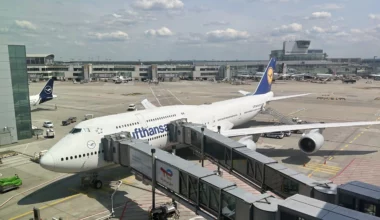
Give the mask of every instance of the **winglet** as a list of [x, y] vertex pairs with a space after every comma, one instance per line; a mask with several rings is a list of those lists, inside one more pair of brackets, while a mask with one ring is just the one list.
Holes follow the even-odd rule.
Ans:
[[265, 94], [271, 91], [271, 85], [274, 77], [274, 73], [276, 66], [276, 59], [272, 57], [262, 77], [256, 90], [253, 94], [254, 95], [258, 95]]
[[54, 98], [53, 93], [54, 79], [52, 78], [48, 80], [48, 81], [42, 90], [39, 95], [40, 99], [40, 104], [50, 100]]
[[148, 109], [158, 108], [146, 99], [145, 98], [142, 102], [141, 100], [141, 104], [145, 107], [143, 108]]

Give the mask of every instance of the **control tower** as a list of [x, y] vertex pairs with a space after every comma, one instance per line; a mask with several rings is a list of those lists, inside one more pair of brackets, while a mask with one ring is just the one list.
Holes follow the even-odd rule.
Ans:
[[308, 53], [308, 49], [311, 41], [307, 40], [298, 40], [296, 41], [284, 41], [283, 44], [283, 50], [285, 55], [300, 54], [306, 54]]
[[269, 58], [276, 57], [278, 61], [294, 61], [315, 60], [322, 60], [326, 59], [327, 55], [324, 53], [322, 49], [313, 49], [311, 50], [309, 49], [311, 41], [309, 40], [298, 40], [294, 41], [284, 41], [283, 44], [283, 48], [279, 50], [272, 50]]

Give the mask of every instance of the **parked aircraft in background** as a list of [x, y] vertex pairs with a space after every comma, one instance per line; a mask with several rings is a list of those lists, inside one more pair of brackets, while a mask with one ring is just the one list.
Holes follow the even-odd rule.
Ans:
[[31, 106], [35, 106], [51, 100], [57, 97], [57, 95], [54, 95], [53, 92], [54, 79], [52, 78], [50, 79], [49, 79], [44, 87], [40, 93], [35, 95], [30, 96], [30, 104]]

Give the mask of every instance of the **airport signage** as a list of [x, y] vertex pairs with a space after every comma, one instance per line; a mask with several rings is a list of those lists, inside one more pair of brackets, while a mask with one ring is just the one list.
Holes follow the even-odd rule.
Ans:
[[158, 160], [156, 162], [156, 181], [161, 184], [177, 193], [179, 193], [179, 173], [178, 169], [175, 168]]
[[130, 166], [134, 169], [149, 177], [150, 178], [152, 178], [152, 161], [151, 157], [139, 151], [132, 148], [130, 148]]

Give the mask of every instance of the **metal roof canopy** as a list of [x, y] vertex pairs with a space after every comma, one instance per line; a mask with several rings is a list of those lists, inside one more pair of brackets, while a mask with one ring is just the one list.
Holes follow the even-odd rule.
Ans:
[[373, 216], [353, 210], [336, 205], [328, 203], [302, 195], [297, 194], [292, 196], [281, 202], [278, 206], [280, 211], [295, 215], [301, 217], [317, 219], [326, 220], [334, 219], [335, 220], [374, 220], [380, 218]]
[[232, 182], [222, 178], [216, 175], [212, 175], [210, 176], [204, 177], [200, 179], [201, 181], [206, 183], [217, 188], [218, 188], [218, 190], [224, 189], [228, 187], [235, 186], [236, 186], [236, 184]]
[[275, 198], [271, 195], [266, 193], [262, 194], [259, 194], [255, 195], [244, 190], [235, 186], [237, 187], [234, 187], [228, 188], [224, 190], [225, 193], [230, 194], [246, 202], [251, 204], [267, 198], [271, 197]]
[[[214, 175], [214, 172], [210, 171], [205, 168], [201, 167], [197, 164], [186, 160], [172, 154], [168, 152], [162, 150], [158, 148], [152, 147], [143, 142], [140, 142], [135, 140], [133, 141], [124, 140], [119, 143], [122, 145], [127, 145], [131, 147], [136, 150], [146, 154], [147, 155], [151, 156], [151, 149], [155, 149], [156, 150], [155, 155], [157, 159], [164, 163], [175, 167], [182, 171], [190, 174], [199, 178], [207, 176]], [[166, 161], [170, 161], [169, 163]]]
[[268, 164], [267, 166], [278, 171], [280, 173], [286, 176], [306, 185], [313, 186], [311, 187], [316, 186], [319, 184], [318, 182], [311, 179], [303, 174], [296, 171], [288, 168], [278, 163], [274, 163], [276, 164]]
[[246, 156], [251, 159], [253, 159], [263, 164], [277, 163], [277, 161], [271, 158], [257, 152], [247, 148], [248, 147], [243, 147], [245, 148], [238, 148], [234, 149], [235, 151], [240, 153]]
[[353, 181], [341, 185], [339, 186], [338, 187], [339, 194], [342, 192], [346, 194], [354, 195], [355, 197], [376, 203], [376, 204], [380, 204], [380, 187], [361, 182], [357, 181]]

